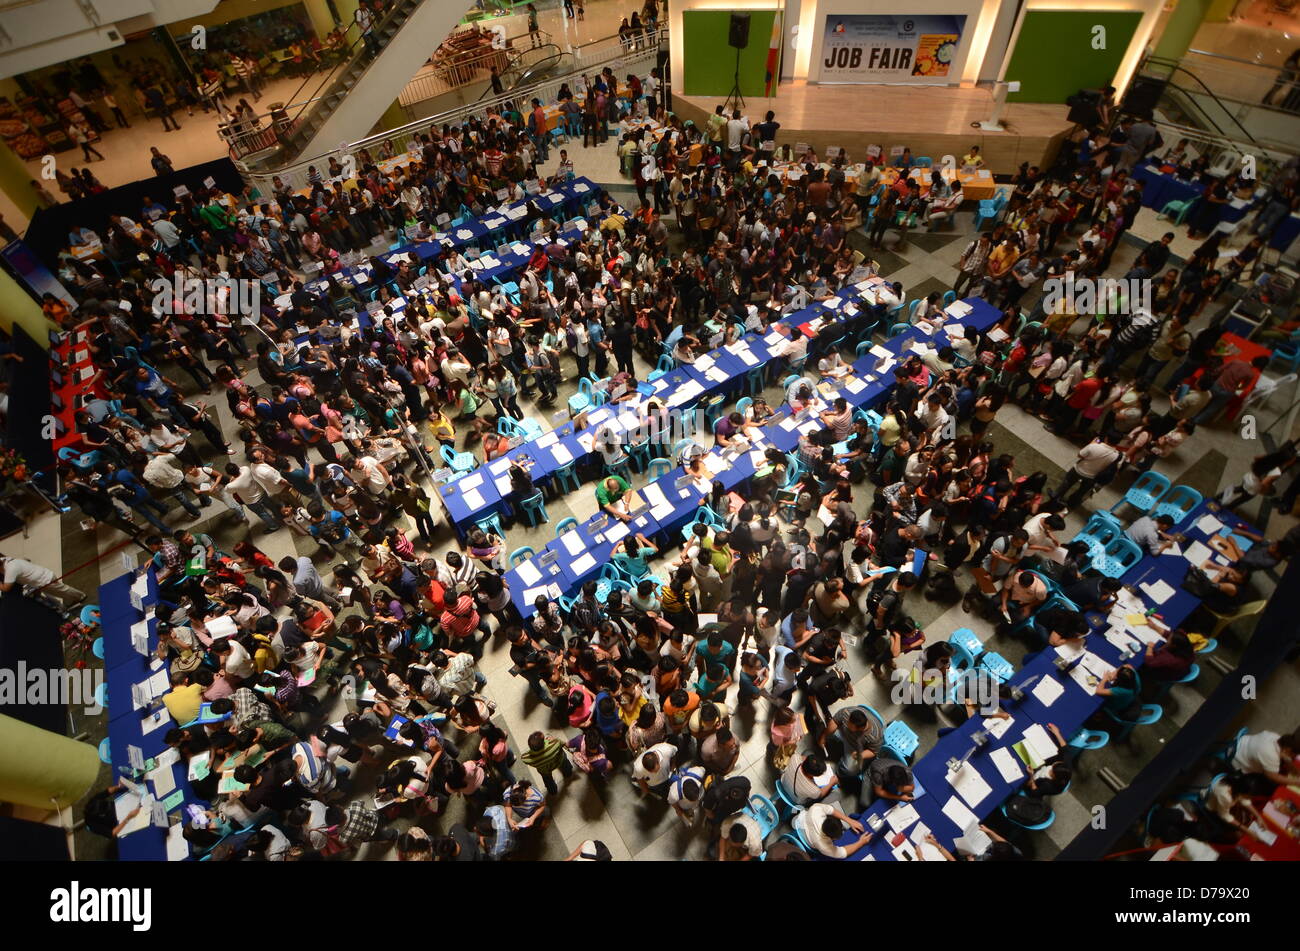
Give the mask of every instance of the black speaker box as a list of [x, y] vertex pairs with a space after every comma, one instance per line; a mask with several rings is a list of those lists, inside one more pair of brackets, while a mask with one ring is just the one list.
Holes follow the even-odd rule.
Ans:
[[731, 47], [738, 49], [743, 49], [747, 47], [749, 40], [750, 23], [751, 17], [749, 13], [732, 13], [730, 21], [728, 42]]

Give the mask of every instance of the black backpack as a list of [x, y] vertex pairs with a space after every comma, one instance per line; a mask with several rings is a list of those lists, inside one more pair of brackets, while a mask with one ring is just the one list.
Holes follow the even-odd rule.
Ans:
[[1012, 796], [1005, 805], [1006, 816], [1019, 824], [1030, 826], [1039, 824], [1046, 821], [1051, 812], [1048, 802], [1044, 799], [1036, 797], [1023, 795]]

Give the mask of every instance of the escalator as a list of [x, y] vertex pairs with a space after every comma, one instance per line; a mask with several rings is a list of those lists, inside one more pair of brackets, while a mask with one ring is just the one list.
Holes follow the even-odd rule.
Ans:
[[252, 156], [232, 142], [232, 147], [251, 170], [286, 166], [303, 155], [318, 155], [332, 150], [341, 142], [350, 142], [366, 136], [386, 107], [395, 100], [412, 75], [428, 60], [430, 50], [452, 31], [465, 12], [463, 4], [444, 0], [394, 0], [376, 23], [369, 41], [357, 34], [334, 67], [325, 74], [311, 76], [292, 98], [290, 106], [280, 106], [271, 113], [274, 141]]

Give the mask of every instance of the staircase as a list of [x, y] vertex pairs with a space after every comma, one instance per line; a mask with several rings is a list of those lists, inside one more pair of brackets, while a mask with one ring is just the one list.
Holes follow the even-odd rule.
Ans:
[[276, 134], [274, 146], [244, 159], [250, 169], [283, 166], [304, 155], [317, 155], [334, 150], [340, 142], [350, 142], [364, 137], [409, 81], [464, 15], [463, 4], [444, 0], [394, 0], [372, 31], [376, 49], [373, 54], [358, 32], [341, 61], [326, 76], [312, 76], [294, 98], [299, 102], [274, 118]]

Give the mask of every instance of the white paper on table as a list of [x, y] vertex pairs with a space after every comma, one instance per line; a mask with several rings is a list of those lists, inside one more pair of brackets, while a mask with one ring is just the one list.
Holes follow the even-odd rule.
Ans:
[[551, 451], [552, 456], [562, 465], [566, 465], [573, 460], [572, 454], [564, 444], [557, 443]]
[[183, 835], [184, 827], [182, 823], [176, 823], [169, 826], [166, 838], [166, 857], [168, 861], [183, 861], [189, 857], [190, 853], [189, 842]]
[[1156, 604], [1164, 604], [1175, 593], [1175, 589], [1163, 580], [1158, 580], [1153, 583], [1145, 583], [1140, 586], [1141, 590]]
[[605, 539], [611, 543], [616, 544], [629, 535], [631, 530], [626, 523], [619, 521], [617, 523], [607, 528], [604, 533]]
[[762, 338], [764, 343], [770, 347], [773, 347], [779, 344], [788, 341], [786, 337], [778, 331], [772, 330]]
[[134, 793], [126, 792], [116, 798], [114, 802], [115, 808], [115, 817], [118, 822], [123, 821], [132, 810], [141, 805], [141, 797]]
[[909, 834], [909, 838], [924, 852], [927, 837], [931, 836], [931, 829], [923, 822], [918, 822]]
[[998, 769], [1003, 780], [1007, 782], [1019, 782], [1024, 776], [1020, 761], [1008, 747], [1002, 747], [993, 751], [989, 756]]
[[1009, 731], [1014, 724], [1014, 719], [1010, 717], [986, 717], [983, 722], [983, 729], [995, 738], [1001, 738], [1005, 733]]
[[1195, 524], [1196, 528], [1206, 535], [1215, 535], [1225, 526], [1218, 518], [1211, 514], [1205, 514]]
[[667, 502], [660, 486], [656, 483], [650, 483], [644, 487], [641, 491], [642, 498], [652, 506], [661, 506]]
[[1119, 650], [1126, 652], [1132, 649], [1134, 637], [1128, 633], [1126, 629], [1117, 629], [1111, 626], [1105, 633], [1106, 640]]
[[171, 765], [157, 767], [146, 776], [152, 784], [154, 797], [161, 800], [176, 789], [174, 771]]
[[593, 555], [588, 552], [577, 558], [572, 562], [570, 566], [572, 573], [576, 576], [580, 576], [592, 570], [596, 565], [596, 560]]
[[649, 513], [655, 520], [661, 520], [673, 514], [675, 510], [675, 506], [670, 502], [666, 501], [651, 508]]
[[715, 360], [710, 354], [706, 354], [696, 359], [694, 366], [697, 370], [706, 371], [714, 366]]
[[1040, 679], [1031, 692], [1033, 697], [1046, 707], [1050, 707], [1064, 692], [1064, 688], [1055, 678], [1045, 677]]
[[992, 788], [972, 764], [968, 763], [956, 772], [949, 772], [946, 777], [948, 782], [970, 806], [976, 806], [992, 792]]
[[132, 582], [131, 591], [142, 598], [148, 596], [148, 582], [146, 574], [142, 573]]
[[885, 814], [885, 819], [890, 828], [897, 832], [903, 832], [919, 819], [919, 815], [912, 803], [898, 803]]
[[859, 377], [855, 377], [846, 383], [845, 388], [851, 393], [859, 393], [869, 385], [868, 381]]
[[1193, 566], [1199, 568], [1211, 557], [1211, 548], [1198, 541], [1194, 541], [1187, 546], [1183, 553], [1183, 557]]
[[560, 539], [563, 546], [570, 555], [575, 557], [586, 551], [586, 543], [581, 534], [576, 531], [568, 531], [560, 535]]
[[458, 480], [458, 486], [462, 491], [477, 488], [483, 484], [483, 475], [480, 471], [465, 476]]
[[1057, 745], [1042, 724], [1034, 723], [1027, 728], [1024, 734], [1023, 739], [1030, 752], [1039, 760], [1045, 761], [1056, 755], [1059, 750]]
[[746, 348], [741, 350], [736, 351], [736, 355], [749, 367], [757, 366], [760, 362], [759, 358]]
[[577, 440], [585, 452], [591, 452], [594, 446], [595, 436], [593, 432], [584, 432], [577, 436]]
[[946, 861], [944, 854], [934, 845], [927, 841], [918, 841], [917, 846], [920, 860], [928, 862]]
[[477, 489], [471, 489], [462, 493], [462, 497], [466, 505], [471, 509], [476, 509], [480, 508], [485, 504], [485, 500]]
[[882, 346], [878, 344], [870, 347], [869, 353], [880, 358], [890, 359], [894, 358], [894, 354]]
[[1071, 662], [1078, 658], [1085, 652], [1086, 648], [1082, 645], [1078, 645], [1071, 643], [1066, 643], [1056, 647], [1055, 650], [1058, 655], [1068, 662]]
[[511, 464], [511, 460], [506, 457], [502, 457], [495, 460], [488, 464], [487, 468], [492, 474], [497, 476], [506, 474]]
[[520, 579], [526, 585], [532, 586], [537, 584], [542, 578], [541, 572], [531, 560], [522, 562], [516, 569], [517, 574]]
[[954, 842], [954, 848], [959, 854], [968, 855], [981, 855], [991, 846], [992, 841], [986, 833], [976, 824], [967, 828]]
[[956, 796], [952, 796], [943, 807], [942, 812], [960, 829], [965, 829], [973, 825], [978, 825], [978, 817]]
[[523, 598], [528, 605], [532, 605], [539, 596], [551, 597], [550, 585], [543, 585], [529, 588], [524, 591]]
[[141, 735], [147, 735], [155, 731], [161, 727], [171, 725], [173, 721], [170, 715], [164, 708], [144, 718], [141, 723]]
[[170, 684], [168, 671], [160, 669], [153, 673], [143, 684], [148, 687], [149, 695], [153, 698], [161, 696], [168, 691]]
[[1172, 542], [1160, 553], [1163, 555], [1168, 555], [1181, 556], [1184, 554], [1182, 549], [1177, 542]]
[[1070, 670], [1070, 676], [1088, 695], [1094, 695], [1100, 679], [1087, 668], [1080, 664]]

